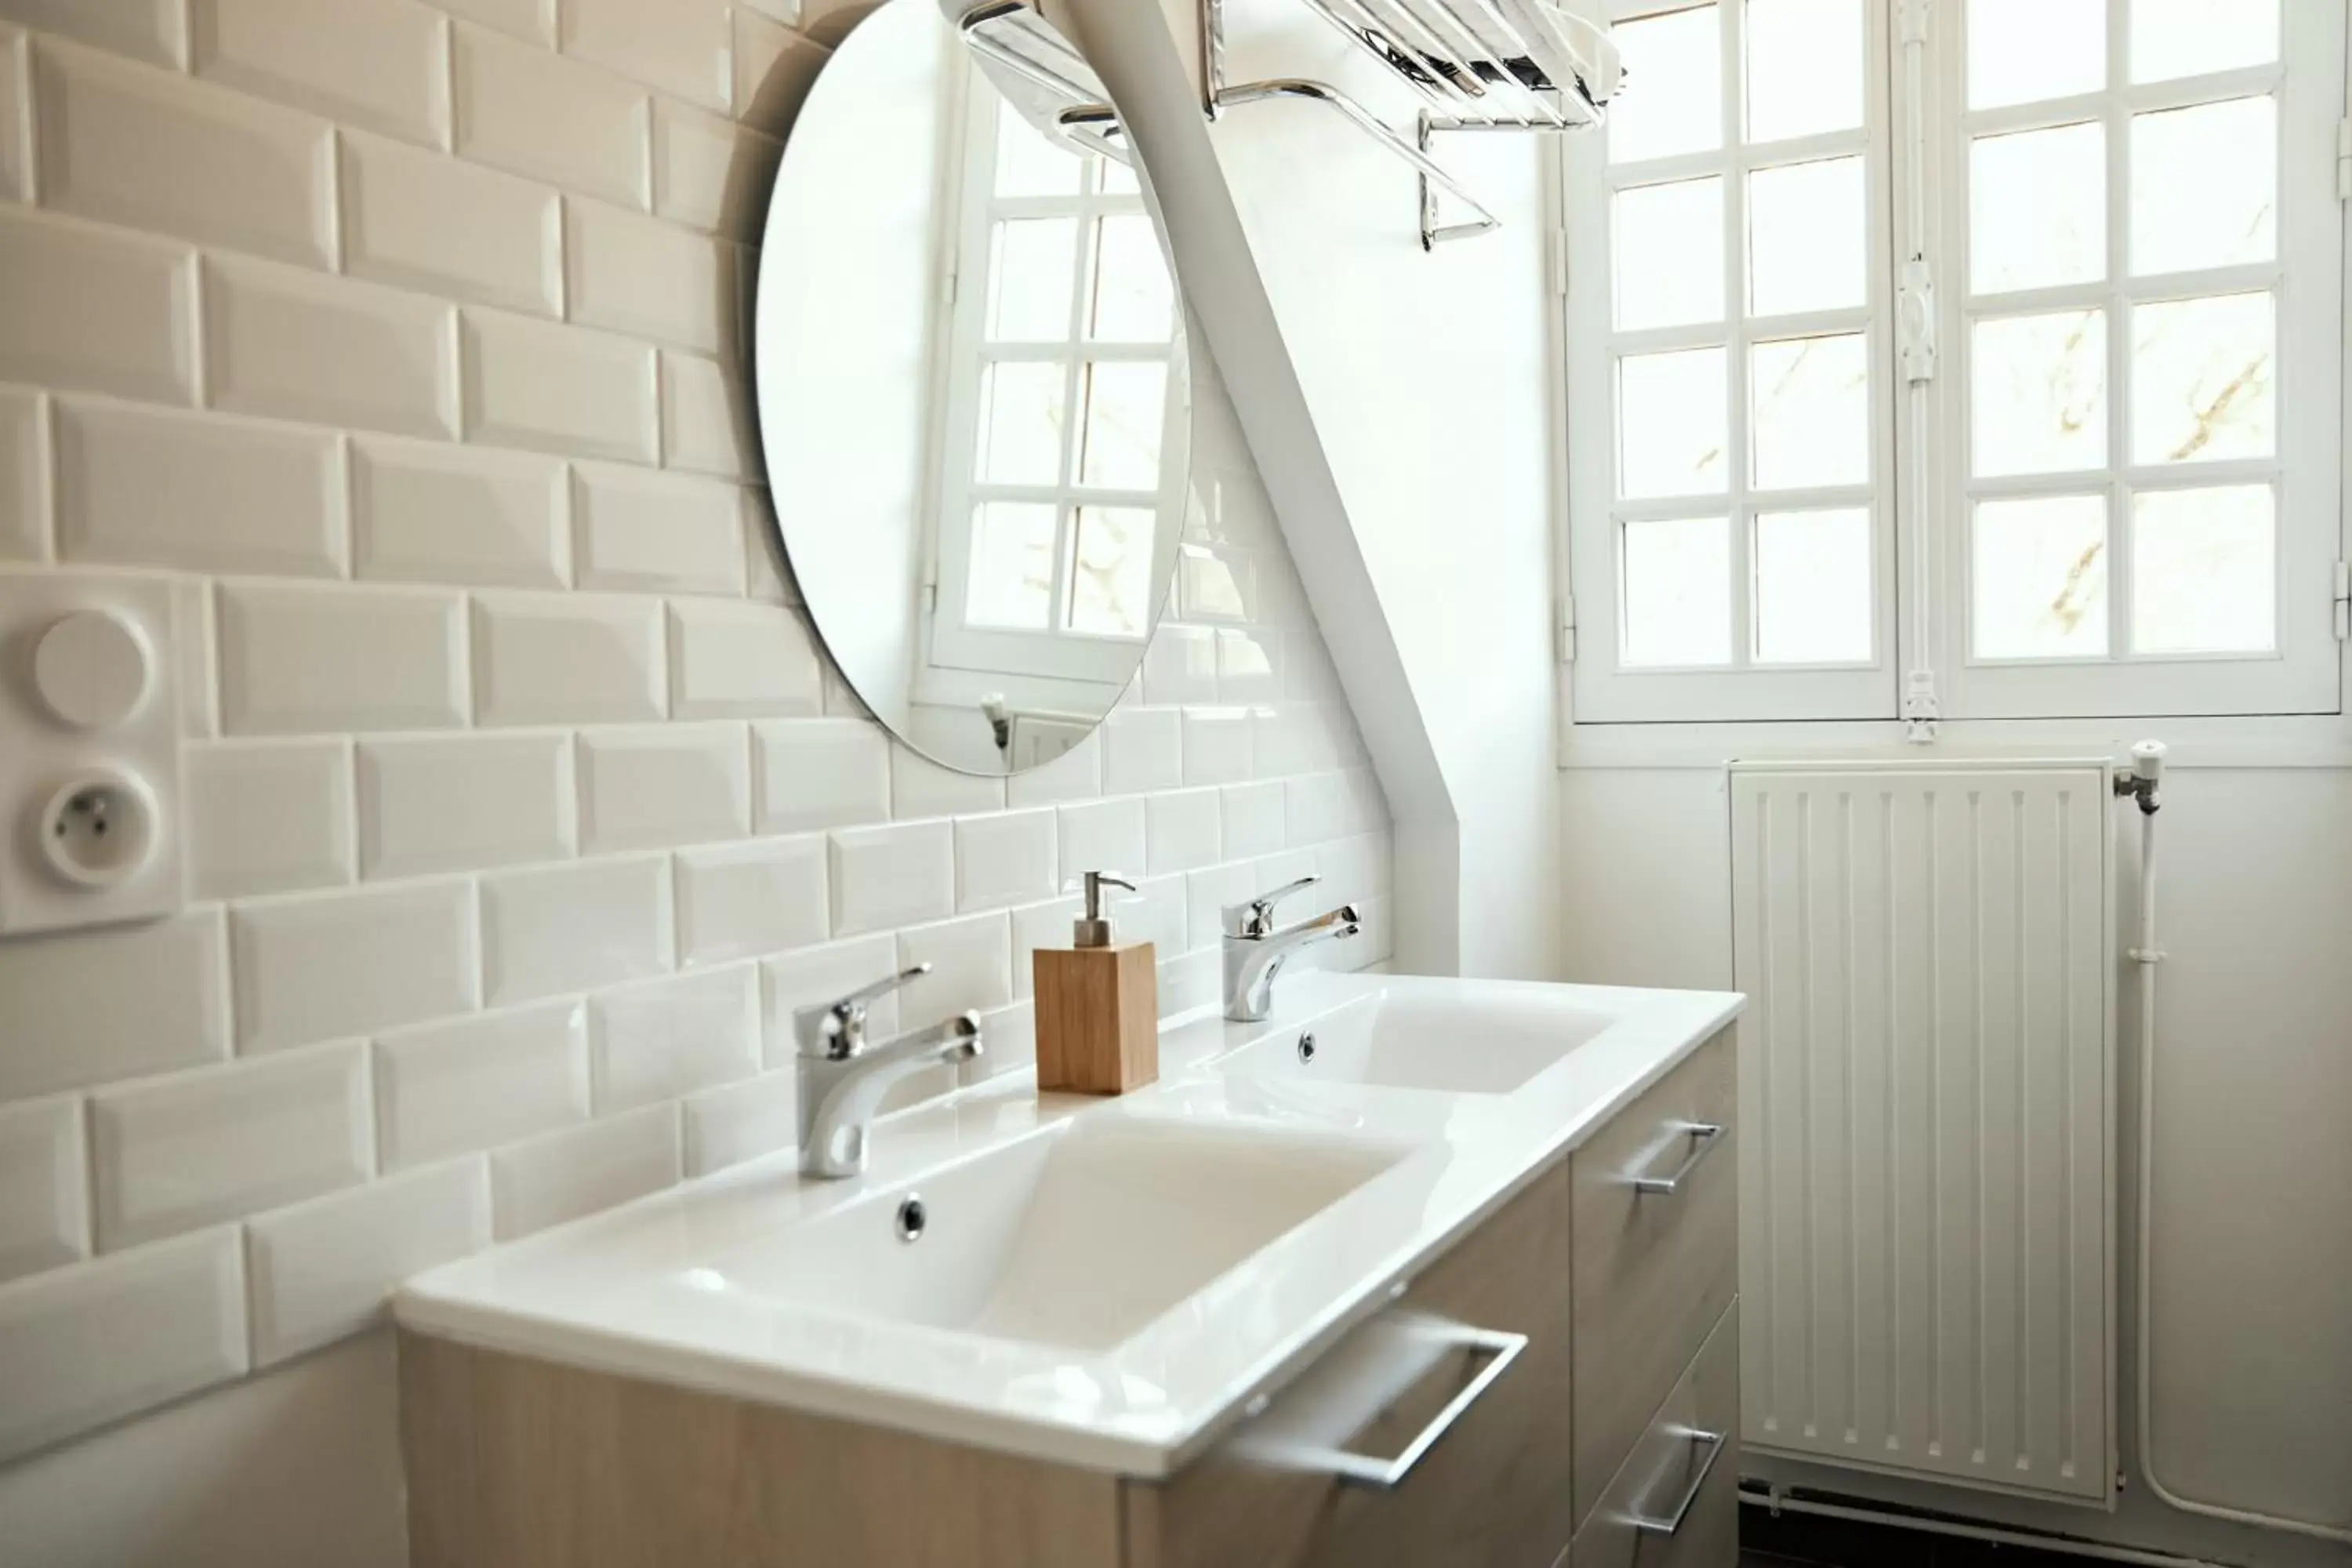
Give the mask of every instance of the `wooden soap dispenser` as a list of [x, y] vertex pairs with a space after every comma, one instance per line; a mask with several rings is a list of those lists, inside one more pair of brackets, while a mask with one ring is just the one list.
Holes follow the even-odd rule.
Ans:
[[1084, 913], [1075, 923], [1072, 948], [1036, 948], [1033, 956], [1037, 1080], [1039, 1091], [1119, 1095], [1155, 1082], [1158, 1073], [1158, 1024], [1155, 951], [1150, 942], [1115, 943], [1112, 923], [1104, 910], [1103, 888], [1134, 889], [1132, 882], [1092, 870], [1084, 876]]

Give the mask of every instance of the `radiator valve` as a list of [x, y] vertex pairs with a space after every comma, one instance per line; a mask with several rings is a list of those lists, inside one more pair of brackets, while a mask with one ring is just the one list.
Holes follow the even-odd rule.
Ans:
[[2118, 769], [2114, 781], [2115, 794], [2133, 798], [2144, 814], [2154, 815], [2160, 807], [2158, 786], [2168, 748], [2163, 742], [2151, 740], [2136, 743], [2131, 749], [2131, 763], [2127, 770]]

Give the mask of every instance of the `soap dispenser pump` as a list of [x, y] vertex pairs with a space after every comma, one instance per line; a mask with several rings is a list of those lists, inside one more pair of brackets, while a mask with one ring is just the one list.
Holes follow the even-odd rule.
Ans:
[[1150, 942], [1118, 943], [1103, 900], [1105, 887], [1135, 890], [1132, 882], [1108, 873], [1089, 870], [1084, 877], [1083, 912], [1074, 924], [1072, 947], [1035, 949], [1033, 964], [1038, 1087], [1041, 1092], [1121, 1094], [1155, 1082], [1158, 1073], [1156, 954]]

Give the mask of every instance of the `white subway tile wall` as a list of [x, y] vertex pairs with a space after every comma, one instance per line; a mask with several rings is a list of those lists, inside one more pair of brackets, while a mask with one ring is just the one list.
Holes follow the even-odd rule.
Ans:
[[786, 0], [0, 0], [0, 570], [103, 567], [173, 573], [186, 700], [189, 910], [163, 923], [0, 945], [0, 1463], [303, 1352], [373, 1323], [406, 1272], [792, 1143], [793, 1012], [905, 963], [936, 973], [872, 1012], [877, 1034], [974, 1007], [988, 1031], [982, 1060], [908, 1081], [895, 1105], [1018, 1068], [1032, 1059], [1031, 952], [1069, 939], [1071, 878], [1101, 868], [1143, 882], [1116, 910], [1124, 934], [1160, 945], [1163, 1012], [1213, 1001], [1218, 906], [1308, 871], [1367, 908], [1368, 938], [1318, 955], [1360, 965], [1386, 958], [1387, 813], [1232, 419], [1205, 419], [1201, 512], [1141, 676], [1106, 729], [1045, 770], [1006, 782], [954, 775], [891, 742], [824, 663], [771, 542], [740, 319], [782, 132], [846, 13]]

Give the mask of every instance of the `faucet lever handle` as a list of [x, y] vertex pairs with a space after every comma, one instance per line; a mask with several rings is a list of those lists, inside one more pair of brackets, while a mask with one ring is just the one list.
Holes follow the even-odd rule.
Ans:
[[793, 1015], [795, 1033], [801, 1051], [806, 1055], [840, 1058], [854, 1055], [862, 1047], [867, 1009], [875, 1001], [932, 971], [933, 965], [926, 960], [898, 973], [874, 980], [831, 1002], [815, 1004], [796, 1009]]
[[1274, 906], [1284, 899], [1322, 881], [1320, 875], [1308, 875], [1238, 904], [1222, 907], [1221, 915], [1224, 935], [1236, 938], [1261, 938], [1271, 934]]

